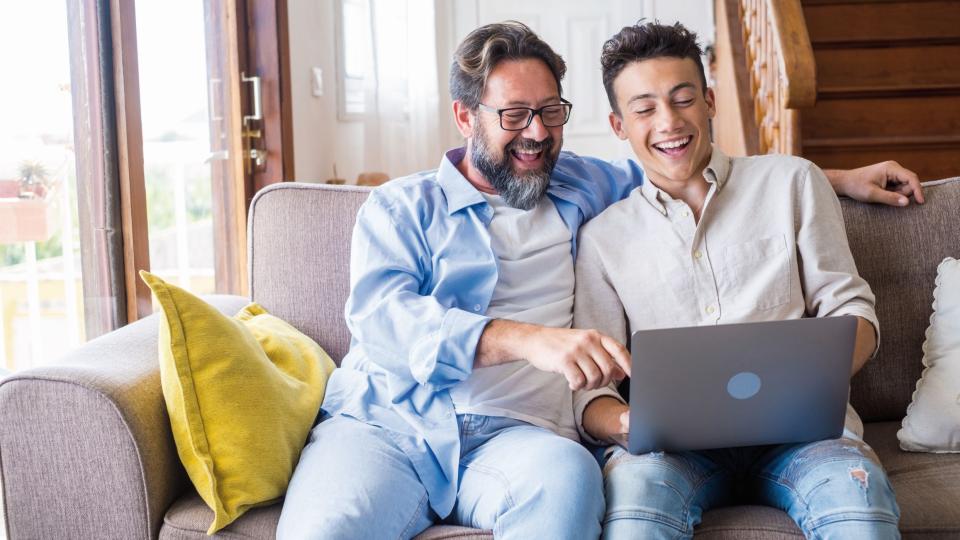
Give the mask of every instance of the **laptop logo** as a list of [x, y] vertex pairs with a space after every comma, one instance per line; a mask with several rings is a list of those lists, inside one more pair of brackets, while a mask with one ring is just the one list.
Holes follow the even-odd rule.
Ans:
[[727, 391], [734, 399], [743, 400], [751, 398], [759, 392], [761, 385], [761, 380], [759, 376], [751, 372], [740, 372], [731, 377], [727, 384]]

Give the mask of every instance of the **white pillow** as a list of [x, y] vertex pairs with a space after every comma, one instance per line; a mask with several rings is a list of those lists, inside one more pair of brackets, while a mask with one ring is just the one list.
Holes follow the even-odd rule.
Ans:
[[923, 347], [923, 361], [924, 369], [898, 434], [900, 446], [903, 450], [941, 453], [960, 452], [960, 260], [946, 257], [939, 266], [934, 295], [933, 311]]

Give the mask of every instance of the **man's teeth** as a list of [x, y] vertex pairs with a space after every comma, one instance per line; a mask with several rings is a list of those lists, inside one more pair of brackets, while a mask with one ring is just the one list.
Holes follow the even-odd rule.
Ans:
[[689, 136], [684, 138], [655, 145], [658, 149], [671, 149], [680, 147], [685, 145], [690, 142], [691, 138]]
[[515, 152], [519, 154], [522, 154], [535, 155], [540, 153], [540, 150], [534, 150], [516, 149]]

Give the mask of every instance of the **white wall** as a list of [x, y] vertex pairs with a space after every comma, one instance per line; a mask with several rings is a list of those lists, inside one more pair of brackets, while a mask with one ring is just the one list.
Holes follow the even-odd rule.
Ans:
[[[604, 95], [598, 65], [600, 45], [607, 36], [642, 17], [668, 24], [678, 20], [699, 34], [703, 45], [712, 43], [714, 35], [712, 0], [597, 0], [581, 3], [589, 6], [590, 11], [604, 16], [603, 24], [590, 26], [608, 35], [597, 37], [594, 51], [576, 47], [554, 30], [559, 24], [556, 18], [530, 18], [538, 10], [546, 14], [565, 4], [547, 0], [437, 0], [437, 38], [440, 96], [447, 103], [443, 110], [451, 111], [447, 78], [452, 51], [469, 31], [479, 25], [506, 18], [515, 18], [528, 22], [569, 61], [565, 91], [578, 91], [574, 114], [580, 114], [580, 124], [574, 125], [573, 119], [565, 132], [565, 148], [580, 153], [609, 158], [629, 156], [629, 147], [614, 138], [605, 122]], [[323, 181], [333, 176], [333, 164], [337, 166], [338, 176], [352, 183], [364, 168], [362, 164], [362, 123], [337, 121], [335, 0], [294, 0], [288, 3], [289, 17], [291, 87], [296, 181]], [[450, 147], [461, 144], [450, 113], [440, 124], [446, 126], [440, 140]], [[316, 66], [323, 70], [323, 97], [314, 97], [311, 93], [311, 69]]]
[[[355, 179], [360, 170], [362, 150], [358, 142], [362, 140], [361, 124], [354, 122], [339, 122], [337, 118], [337, 103], [335, 43], [335, 17], [334, 0], [295, 0], [288, 3], [289, 16], [290, 62], [295, 169], [296, 181], [322, 181], [333, 177], [333, 167], [336, 163], [339, 178]], [[312, 67], [320, 67], [323, 74], [323, 97], [312, 96]]]

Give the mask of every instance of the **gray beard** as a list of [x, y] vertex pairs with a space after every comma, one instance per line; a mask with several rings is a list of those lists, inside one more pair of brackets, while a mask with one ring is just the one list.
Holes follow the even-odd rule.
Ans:
[[[470, 157], [473, 165], [490, 183], [497, 191], [507, 205], [523, 210], [533, 209], [546, 193], [557, 158], [549, 153], [553, 146], [554, 139], [550, 138], [538, 143], [528, 139], [518, 138], [504, 149], [503, 157], [498, 163], [492, 155], [484, 132], [481, 127], [474, 138]], [[512, 168], [510, 150], [514, 148], [538, 150], [542, 148], [545, 158], [542, 169], [519, 174]]]

